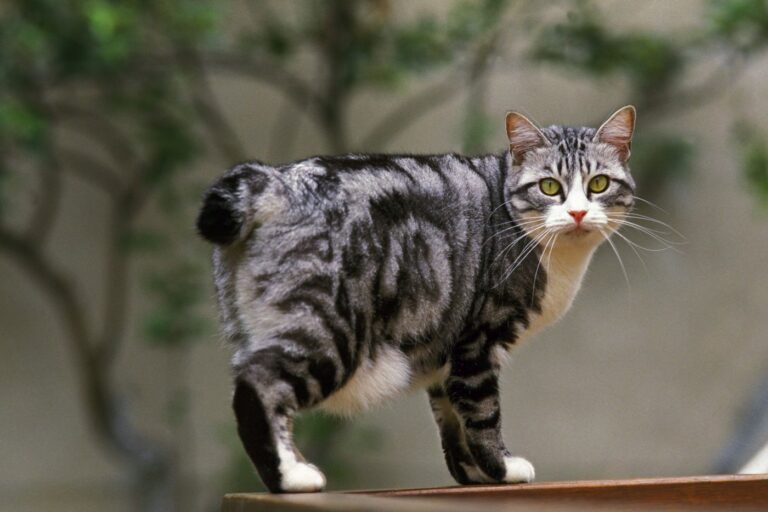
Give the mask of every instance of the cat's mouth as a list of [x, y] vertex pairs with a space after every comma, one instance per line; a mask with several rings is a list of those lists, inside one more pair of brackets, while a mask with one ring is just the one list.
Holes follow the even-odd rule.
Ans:
[[582, 225], [578, 225], [565, 232], [569, 235], [579, 237], [589, 235], [592, 231], [592, 230]]

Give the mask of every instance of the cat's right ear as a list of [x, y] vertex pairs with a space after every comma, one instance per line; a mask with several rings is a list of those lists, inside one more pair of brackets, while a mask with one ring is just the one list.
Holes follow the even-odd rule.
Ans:
[[506, 128], [509, 141], [511, 154], [515, 165], [520, 165], [523, 161], [527, 153], [535, 149], [549, 144], [548, 140], [534, 123], [525, 116], [517, 112], [508, 112], [506, 116]]

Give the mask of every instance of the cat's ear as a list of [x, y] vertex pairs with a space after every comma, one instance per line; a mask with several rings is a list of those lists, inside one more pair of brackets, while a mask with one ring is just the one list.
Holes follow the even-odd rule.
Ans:
[[635, 126], [636, 111], [633, 105], [628, 105], [618, 110], [605, 121], [597, 131], [594, 140], [612, 145], [618, 150], [622, 162], [626, 162], [629, 159], [631, 151], [631, 141]]
[[506, 128], [511, 151], [515, 165], [520, 165], [527, 153], [537, 148], [545, 146], [550, 144], [548, 140], [534, 123], [522, 114], [515, 112], [508, 112], [506, 116]]

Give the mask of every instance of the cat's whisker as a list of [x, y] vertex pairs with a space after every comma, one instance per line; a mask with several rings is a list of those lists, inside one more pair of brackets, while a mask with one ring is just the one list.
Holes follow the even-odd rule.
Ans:
[[652, 207], [657, 209], [662, 212], [666, 214], [668, 214], [668, 212], [664, 209], [655, 203], [652, 202], [646, 199], [636, 195], [631, 196], [636, 200], [644, 203]]
[[521, 252], [513, 262], [503, 274], [501, 279], [499, 281], [494, 287], [498, 286], [504, 282], [514, 271], [516, 267], [515, 264], [530, 252], [531, 248], [536, 246], [538, 242], [546, 235], [546, 233], [538, 235], [529, 241], [524, 247]]
[[546, 219], [542, 218], [538, 218], [534, 219], [528, 219], [521, 221], [510, 221], [494, 225], [498, 228], [500, 228], [503, 226], [507, 226], [493, 234], [488, 238], [489, 240], [504, 233], [517, 228], [528, 227], [539, 224], [543, 224]]
[[[560, 233], [555, 232], [547, 241], [545, 245], [535, 271], [534, 276], [532, 287], [531, 304], [532, 307], [535, 299], [536, 282], [540, 266], [544, 260], [548, 248], [551, 242], [551, 248], [549, 254], [550, 258], [556, 240]], [[546, 266], [545, 271], [549, 271], [549, 261]]]
[[624, 239], [629, 244], [639, 249], [649, 252], [662, 252], [668, 250], [674, 250], [680, 252], [676, 248], [668, 246], [660, 247], [662, 248], [657, 248], [647, 247], [632, 240], [631, 240], [625, 235], [616, 230], [614, 233]]
[[650, 252], [656, 252], [664, 250], [673, 250], [677, 252], [682, 252], [674, 246], [680, 244], [666, 239], [648, 230], [644, 227], [637, 224], [621, 220], [613, 220], [609, 222], [615, 223], [618, 227], [626, 226], [629, 228], [634, 229], [640, 232], [659, 243], [664, 247], [660, 249], [650, 248], [644, 247], [638, 244], [636, 245], [639, 247]]
[[607, 215], [607, 219], [614, 221], [618, 221], [639, 226], [651, 232], [655, 233], [659, 235], [669, 235], [674, 234], [669, 231], [665, 231], [658, 229], [652, 228], [635, 223], [631, 221], [627, 221], [627, 216], [619, 216]]
[[499, 253], [492, 262], [493, 263], [501, 257], [502, 257], [514, 247], [519, 241], [524, 239], [539, 230], [547, 226], [542, 225], [528, 231], [519, 236], [504, 248]]
[[[636, 248], [637, 247], [647, 250], [649, 249], [644, 248], [635, 243], [630, 240], [624, 235], [618, 232], [619, 231], [614, 231], [614, 235], [615, 234], [625, 241], [635, 254], [640, 261], [647, 276], [649, 273], [646, 263], [639, 253]], [[651, 252], [656, 251], [655, 249]]]
[[507, 201], [504, 201], [490, 212], [488, 217], [488, 221], [490, 221], [493, 216], [495, 212], [511, 203], [511, 200]]
[[617, 218], [619, 219], [610, 218], [609, 221], [619, 225], [624, 226], [630, 227], [641, 231], [649, 236], [655, 236], [660, 238], [670, 245], [682, 244], [671, 240], [664, 239], [664, 235], [669, 235], [670, 233], [657, 230], [642, 225], [635, 222], [624, 219]]
[[[494, 233], [490, 236], [484, 241], [482, 246], [484, 247], [487, 243], [491, 242], [494, 238], [502, 236], [502, 235], [511, 231], [515, 231], [515, 230], [520, 227], [516, 225], [514, 226], [508, 227], [501, 230], [495, 233]], [[522, 228], [520, 228], [523, 232]]]
[[623, 274], [629, 291], [631, 292], [631, 287], [628, 275], [625, 266], [621, 257], [615, 245], [608, 235], [602, 229], [598, 231], [610, 245], [618, 260]]
[[555, 245], [557, 238], [560, 234], [558, 231], [555, 236], [555, 241], [552, 246], [550, 250], [549, 257], [547, 263], [547, 267], [546, 269], [549, 273], [551, 266], [551, 259], [552, 253], [554, 250]]
[[538, 218], [519, 220], [513, 220], [495, 224], [494, 226], [498, 228], [511, 225], [518, 226], [523, 226], [540, 223], [541, 222], [545, 222], [547, 218], [541, 217], [536, 217]]
[[549, 233], [549, 231], [545, 231], [544, 233], [539, 235], [528, 243], [510, 266], [509, 270], [505, 271], [503, 277], [500, 281], [499, 284], [504, 282], [525, 260], [528, 255], [539, 246], [539, 242], [545, 238]]
[[642, 220], [654, 223], [662, 226], [669, 230], [676, 236], [680, 238], [684, 243], [688, 239], [681, 233], [673, 227], [667, 223], [651, 217], [645, 215], [634, 213], [628, 213], [623, 215], [626, 217], [635, 220]]

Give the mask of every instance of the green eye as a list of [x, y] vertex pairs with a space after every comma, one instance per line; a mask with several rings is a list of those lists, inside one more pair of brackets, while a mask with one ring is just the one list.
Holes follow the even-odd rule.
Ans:
[[605, 175], [597, 175], [590, 180], [588, 186], [589, 190], [594, 193], [600, 193], [606, 190], [610, 182], [609, 178]]
[[559, 182], [555, 179], [551, 178], [545, 178], [539, 181], [540, 190], [546, 195], [551, 196], [558, 194], [561, 190], [561, 186]]

